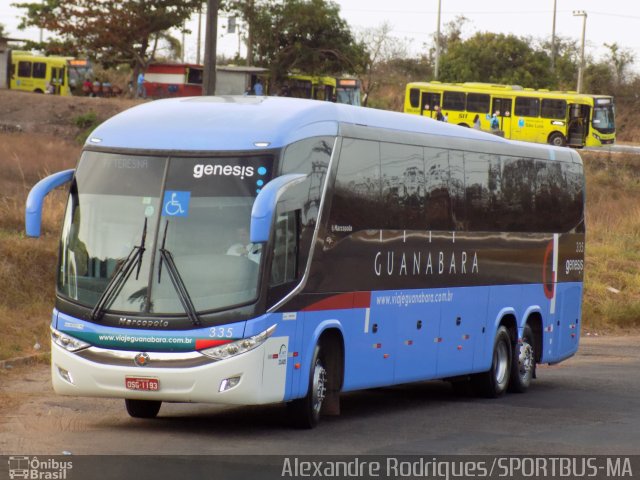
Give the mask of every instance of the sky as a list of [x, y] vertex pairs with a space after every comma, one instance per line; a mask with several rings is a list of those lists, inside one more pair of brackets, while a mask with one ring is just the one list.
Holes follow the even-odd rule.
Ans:
[[[607, 51], [603, 43], [614, 43], [634, 53], [637, 59], [634, 68], [640, 71], [640, 0], [556, 0], [556, 35], [580, 42], [584, 18], [572, 15], [574, 10], [587, 12], [585, 53], [600, 60]], [[441, 0], [441, 27], [463, 14], [468, 20], [463, 29], [463, 38], [467, 38], [477, 32], [492, 32], [528, 36], [538, 39], [551, 39], [554, 0]], [[381, 26], [386, 21], [391, 27], [393, 36], [400, 38], [406, 43], [411, 54], [417, 55], [425, 50], [424, 43], [430, 44], [437, 26], [438, 0], [337, 0], [342, 16], [356, 33]], [[0, 0], [0, 22], [11, 37], [38, 40], [40, 30], [32, 29], [24, 31], [17, 30], [19, 9], [11, 6], [16, 0]], [[227, 33], [226, 26], [227, 20], [221, 17], [219, 27], [218, 51], [232, 57], [239, 49], [238, 35]], [[185, 37], [185, 61], [195, 61], [197, 48], [197, 16], [188, 24], [193, 33]], [[244, 45], [240, 45], [241, 55], [245, 52]], [[45, 31], [45, 39], [50, 35]]]

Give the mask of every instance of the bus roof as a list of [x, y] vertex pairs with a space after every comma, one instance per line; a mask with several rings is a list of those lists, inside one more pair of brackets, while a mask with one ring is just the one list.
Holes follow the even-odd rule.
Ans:
[[444, 89], [452, 91], [489, 93], [500, 94], [509, 94], [520, 96], [536, 96], [548, 98], [560, 98], [565, 99], [569, 98], [574, 99], [612, 98], [612, 95], [602, 95], [582, 93], [575, 91], [564, 91], [541, 89], [525, 88], [519, 85], [494, 84], [490, 83], [476, 82], [450, 83], [434, 81], [432, 82], [412, 82], [407, 84], [407, 89], [414, 87], [418, 88], [421, 87], [425, 88]]
[[364, 126], [397, 131], [455, 137], [501, 143], [508, 142], [498, 136], [425, 118], [420, 116], [313, 100], [279, 97], [230, 96], [226, 97], [190, 97], [159, 100], [142, 104], [120, 113], [100, 125], [88, 139], [86, 145], [100, 148], [173, 151], [247, 151], [281, 147], [303, 138], [324, 135], [338, 135], [342, 126], [349, 125]]

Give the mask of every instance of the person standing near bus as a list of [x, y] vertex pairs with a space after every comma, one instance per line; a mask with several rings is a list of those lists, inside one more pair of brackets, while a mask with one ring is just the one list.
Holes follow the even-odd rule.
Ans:
[[257, 96], [262, 96], [263, 94], [263, 86], [260, 79], [259, 78], [256, 81], [255, 85], [254, 83], [254, 94]]
[[137, 80], [137, 86], [136, 97], [139, 98], [146, 98], [146, 94], [144, 86], [144, 82], [145, 80], [144, 76], [144, 72], [141, 71], [138, 75]]
[[441, 110], [439, 105], [435, 105], [434, 108], [434, 109], [436, 112], [436, 120], [444, 122], [445, 120], [445, 118], [441, 111]]
[[491, 119], [490, 126], [492, 130], [499, 130], [500, 127], [499, 122], [498, 116], [498, 112], [497, 112], [493, 114]]
[[473, 128], [479, 130], [481, 130], [481, 123], [480, 118], [478, 114], [476, 114], [473, 121]]

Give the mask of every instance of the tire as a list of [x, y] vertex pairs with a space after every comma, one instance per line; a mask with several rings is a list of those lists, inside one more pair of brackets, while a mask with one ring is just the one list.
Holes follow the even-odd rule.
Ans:
[[511, 339], [508, 331], [505, 326], [500, 326], [495, 336], [493, 351], [491, 368], [486, 372], [474, 375], [472, 379], [474, 389], [478, 395], [488, 398], [497, 398], [503, 395], [507, 390], [511, 371], [512, 349]]
[[460, 123], [457, 125], [462, 127], [469, 128], [471, 127], [468, 124], [464, 123]]
[[125, 399], [125, 403], [126, 409], [129, 415], [134, 418], [155, 418], [159, 411], [162, 403], [161, 401], [145, 400], [141, 400]]
[[297, 399], [289, 403], [289, 412], [293, 425], [298, 428], [305, 429], [311, 429], [316, 427], [319, 422], [323, 403], [326, 395], [328, 383], [327, 380], [328, 373], [325, 367], [325, 363], [322, 356], [323, 353], [319, 345], [316, 345], [311, 365], [308, 390], [306, 396], [300, 399]]
[[558, 132], [555, 132], [550, 135], [548, 139], [548, 143], [555, 146], [566, 146], [566, 141], [565, 136]]
[[513, 350], [513, 357], [509, 387], [509, 392], [522, 393], [527, 391], [534, 376], [535, 370], [535, 365], [534, 335], [528, 323], [524, 328], [521, 341], [517, 342]]

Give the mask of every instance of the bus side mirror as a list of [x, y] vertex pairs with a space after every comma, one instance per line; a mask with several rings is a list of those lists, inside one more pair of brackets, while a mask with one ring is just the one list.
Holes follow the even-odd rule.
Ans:
[[276, 178], [267, 183], [258, 194], [252, 208], [250, 231], [250, 239], [251, 243], [265, 243], [268, 241], [279, 198], [290, 188], [306, 179], [308, 175], [302, 174], [288, 174]]
[[54, 189], [70, 181], [73, 177], [75, 169], [69, 169], [51, 175], [39, 181], [30, 191], [27, 199], [25, 213], [25, 224], [27, 236], [36, 238], [40, 236], [41, 228], [41, 223], [42, 209], [44, 198]]

